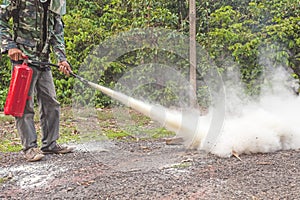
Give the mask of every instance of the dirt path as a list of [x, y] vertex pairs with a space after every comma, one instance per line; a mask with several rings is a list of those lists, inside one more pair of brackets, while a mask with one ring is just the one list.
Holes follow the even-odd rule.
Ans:
[[300, 199], [300, 151], [285, 151], [269, 154], [241, 155], [242, 162], [235, 158], [220, 158], [197, 151], [189, 151], [180, 145], [166, 145], [164, 140], [145, 140], [147, 141], [115, 142], [108, 142], [77, 146], [76, 152], [66, 155], [47, 155], [43, 161], [35, 163], [25, 163], [20, 153], [12, 153], [0, 154], [0, 176], [4, 182], [0, 186], [0, 199], [173, 199], [285, 199]]

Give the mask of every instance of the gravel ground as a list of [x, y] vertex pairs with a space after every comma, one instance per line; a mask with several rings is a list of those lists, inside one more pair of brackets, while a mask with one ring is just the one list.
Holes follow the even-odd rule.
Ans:
[[271, 199], [300, 199], [300, 151], [283, 151], [267, 154], [240, 155], [241, 160], [235, 157], [227, 158], [220, 158], [213, 155], [197, 151], [187, 150], [181, 145], [167, 145], [163, 139], [156, 140], [124, 141], [114, 141], [90, 144], [77, 145], [75, 152], [67, 155], [47, 155], [42, 161], [34, 163], [26, 163], [20, 153], [0, 153], [0, 177], [3, 181], [0, 185], [0, 199], [125, 199], [159, 199], [163, 200], [174, 199]]

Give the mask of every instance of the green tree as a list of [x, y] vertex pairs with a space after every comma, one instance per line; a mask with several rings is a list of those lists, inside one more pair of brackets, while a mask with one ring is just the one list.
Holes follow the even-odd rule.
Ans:
[[[220, 72], [225, 71], [229, 66], [223, 64], [227, 59], [232, 60], [239, 65], [243, 81], [247, 85], [249, 94], [255, 94], [259, 92], [260, 84], [259, 76], [263, 73], [264, 63], [260, 62], [260, 53], [262, 48], [271, 49], [273, 58], [279, 63], [283, 63], [287, 68], [294, 70], [294, 76], [299, 79], [300, 71], [300, 41], [299, 37], [300, 5], [298, 0], [246, 0], [242, 1], [230, 0], [218, 1], [205, 0], [197, 2], [197, 41], [208, 51], [208, 55], [213, 59], [219, 68]], [[171, 1], [163, 0], [128, 0], [67, 0], [67, 13], [63, 18], [65, 25], [65, 37], [68, 59], [71, 63], [75, 73], [81, 73], [81, 67], [94, 48], [103, 42], [117, 34], [136, 28], [161, 27], [177, 31], [187, 35], [189, 30], [188, 13], [188, 1], [184, 0]], [[159, 63], [171, 63], [184, 70], [188, 66], [187, 62], [179, 59], [170, 52], [165, 52], [160, 50], [150, 49], [146, 47], [125, 54], [106, 66], [94, 66], [93, 70], [102, 70], [99, 80], [95, 80], [95, 72], [83, 74], [85, 78], [89, 79], [108, 87], [113, 87], [119, 78], [128, 70], [154, 59]], [[66, 77], [57, 70], [53, 69], [58, 98], [63, 103], [67, 104], [71, 103], [75, 79], [71, 77]], [[3, 108], [9, 85], [11, 69], [7, 56], [3, 55], [0, 61], [0, 110]], [[109, 105], [112, 100], [99, 92], [93, 96], [94, 103], [100, 107]], [[83, 86], [81, 95], [76, 95], [76, 98], [89, 98], [93, 94]], [[153, 98], [159, 97], [158, 87], [154, 87]]]

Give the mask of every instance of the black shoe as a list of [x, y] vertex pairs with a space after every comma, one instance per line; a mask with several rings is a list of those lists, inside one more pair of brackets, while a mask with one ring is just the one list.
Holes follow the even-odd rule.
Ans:
[[70, 153], [75, 149], [72, 147], [64, 147], [60, 145], [56, 144], [56, 146], [52, 149], [42, 149], [43, 154], [63, 154]]

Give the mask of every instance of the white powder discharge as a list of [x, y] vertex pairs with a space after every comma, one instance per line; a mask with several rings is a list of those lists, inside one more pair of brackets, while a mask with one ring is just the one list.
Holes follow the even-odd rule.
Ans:
[[[224, 127], [218, 140], [211, 152], [222, 157], [226, 156], [230, 156], [233, 150], [239, 154], [248, 153], [256, 153], [260, 152], [265, 153], [281, 150], [296, 149], [300, 148], [300, 118], [296, 116], [299, 111], [300, 99], [296, 98], [287, 101], [282, 99], [277, 99], [277, 102], [270, 102], [270, 104], [264, 104], [271, 100], [275, 100], [271, 98], [266, 98], [267, 102], [263, 102], [259, 105], [255, 107], [245, 108], [243, 114], [238, 117], [229, 117], [225, 121]], [[298, 105], [298, 107], [293, 107]]]
[[[218, 133], [210, 132], [215, 125], [212, 121], [212, 113], [202, 117], [198, 111], [173, 111], [158, 105], [154, 105], [138, 100], [132, 98], [123, 94], [90, 82], [87, 83], [94, 88], [121, 102], [125, 105], [138, 111], [154, 120], [159, 122], [168, 129], [175, 132], [178, 136], [183, 138], [185, 145], [189, 148], [194, 148], [215, 154], [222, 157], [229, 157], [234, 152], [238, 154], [261, 153], [274, 152], [279, 150], [300, 149], [300, 97], [296, 95], [292, 88], [296, 80], [290, 80], [290, 75], [282, 68], [278, 67], [274, 67], [271, 72], [265, 73], [273, 75], [270, 77], [264, 77], [266, 87], [261, 90], [261, 96], [257, 101], [252, 101], [246, 98], [242, 89], [241, 82], [238, 78], [234, 80], [238, 76], [235, 74], [229, 74], [230, 84], [225, 82], [226, 94], [226, 111], [223, 126]], [[210, 136], [217, 137], [213, 139], [214, 144], [206, 145], [207, 140]]]
[[[293, 84], [289, 79], [288, 73], [283, 68], [276, 68], [272, 74], [272, 77], [268, 78], [269, 83], [267, 87], [262, 89], [263, 93], [258, 101], [246, 101], [234, 94], [227, 94], [226, 104], [228, 108], [226, 114], [222, 130], [213, 147], [205, 150], [221, 157], [230, 157], [234, 151], [238, 154], [262, 153], [273, 152], [281, 150], [300, 149], [300, 99], [291, 88]], [[201, 136], [202, 142], [205, 138], [204, 133], [198, 132], [197, 135]], [[238, 93], [236, 89], [226, 88], [230, 91], [234, 91], [234, 93]], [[198, 147], [198, 149], [203, 149], [203, 141]], [[204, 118], [209, 118], [209, 116], [204, 116]], [[208, 126], [207, 124], [202, 126]]]

